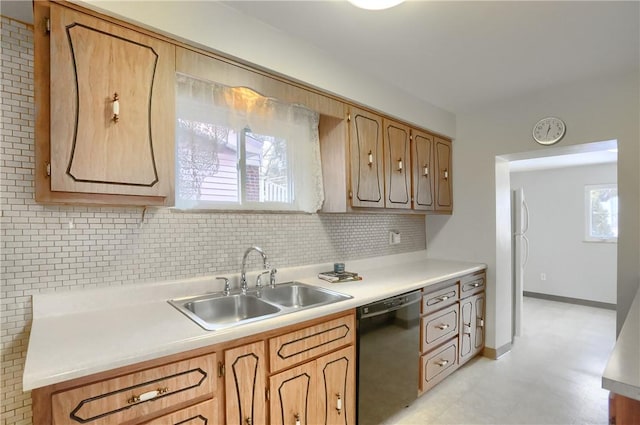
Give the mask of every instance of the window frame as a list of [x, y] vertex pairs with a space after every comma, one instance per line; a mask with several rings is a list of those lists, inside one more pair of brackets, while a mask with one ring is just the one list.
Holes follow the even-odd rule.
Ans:
[[[584, 242], [607, 243], [617, 243], [618, 239], [618, 236], [606, 237], [598, 237], [592, 236], [592, 230], [593, 226], [592, 219], [593, 216], [592, 209], [591, 195], [594, 190], [615, 189], [617, 195], [618, 183], [609, 183], [607, 184], [592, 184], [584, 186], [584, 236]], [[619, 216], [619, 206], [616, 212]]]

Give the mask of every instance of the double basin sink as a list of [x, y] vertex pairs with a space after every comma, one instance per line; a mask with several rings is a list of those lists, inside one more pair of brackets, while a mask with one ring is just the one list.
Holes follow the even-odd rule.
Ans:
[[206, 330], [218, 330], [282, 315], [293, 312], [329, 304], [352, 298], [351, 296], [326, 289], [298, 282], [288, 282], [249, 291], [245, 294], [235, 294], [225, 295], [221, 293], [216, 293], [170, 300], [169, 303]]

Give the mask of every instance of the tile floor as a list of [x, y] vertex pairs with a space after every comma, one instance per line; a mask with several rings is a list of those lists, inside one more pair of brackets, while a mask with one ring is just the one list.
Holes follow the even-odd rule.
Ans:
[[524, 304], [524, 324], [523, 335], [517, 339], [511, 351], [497, 360], [476, 357], [414, 403], [388, 420], [387, 424], [579, 424], [608, 424], [608, 391], [601, 389], [601, 376], [615, 341], [615, 311], [575, 305], [526, 297]]

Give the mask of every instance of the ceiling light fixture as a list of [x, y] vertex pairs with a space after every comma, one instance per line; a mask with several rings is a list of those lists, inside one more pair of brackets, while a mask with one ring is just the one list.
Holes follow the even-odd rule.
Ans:
[[357, 7], [364, 9], [371, 10], [381, 10], [390, 8], [404, 2], [404, 0], [347, 0], [352, 4]]

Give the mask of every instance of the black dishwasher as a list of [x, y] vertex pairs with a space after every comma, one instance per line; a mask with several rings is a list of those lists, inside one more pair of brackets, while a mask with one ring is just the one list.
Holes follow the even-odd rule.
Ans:
[[358, 363], [357, 396], [358, 400], [357, 421], [358, 425], [377, 425], [383, 423], [387, 418], [408, 405], [417, 398], [419, 376], [419, 343], [420, 335], [419, 328], [421, 291], [417, 290], [359, 307], [357, 311], [358, 341]]

